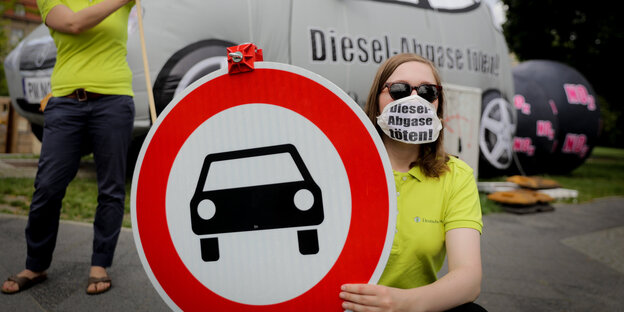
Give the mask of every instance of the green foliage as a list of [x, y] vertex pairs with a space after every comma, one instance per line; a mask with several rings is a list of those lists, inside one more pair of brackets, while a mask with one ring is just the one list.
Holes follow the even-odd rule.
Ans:
[[611, 123], [601, 139], [600, 144], [624, 147], [624, 138], [621, 131], [617, 132], [616, 129], [624, 129], [624, 120], [619, 117], [624, 110], [618, 97], [620, 79], [617, 78], [624, 69], [624, 64], [621, 60], [622, 46], [624, 39], [624, 27], [621, 19], [618, 1], [601, 0], [593, 1], [569, 0], [501, 0], [507, 7], [507, 19], [503, 26], [504, 33], [509, 47], [521, 61], [533, 59], [545, 59], [563, 62], [578, 70], [588, 79], [597, 94], [601, 96], [599, 102], [604, 118]]
[[0, 96], [7, 96], [9, 95], [7, 83], [5, 74], [4, 70], [4, 66], [3, 62], [0, 62]]
[[[3, 17], [0, 21], [0, 96], [8, 96], [8, 89], [5, 76], [4, 69], [4, 60], [5, 56], [9, 53], [10, 48], [8, 43], [8, 39], [5, 28], [6, 22]], [[4, 16], [5, 11], [13, 6], [15, 2], [14, 0], [10, 1], [3, 1], [0, 5], [0, 16]]]
[[619, 104], [619, 102], [609, 102], [599, 96], [600, 110], [601, 111], [602, 127], [600, 137], [598, 144], [605, 146], [622, 146], [624, 135], [624, 126], [622, 123], [622, 115], [624, 114], [624, 110], [622, 107], [618, 107], [614, 104]]
[[[85, 222], [92, 222], [94, 218], [97, 204], [97, 182], [95, 178], [76, 178], [69, 185], [62, 204], [61, 219]], [[0, 212], [21, 215], [27, 215], [29, 210], [30, 200], [34, 191], [34, 179], [30, 178], [0, 178], [0, 198]], [[125, 209], [123, 224], [124, 227], [131, 227], [129, 196], [126, 196]], [[126, 188], [126, 194], [130, 194], [130, 183], [128, 180]]]
[[[4, 70], [4, 62], [5, 58], [8, 54], [15, 46], [11, 45], [7, 31], [9, 24], [9, 20], [4, 17], [4, 13], [8, 10], [14, 9], [18, 1], [16, 0], [0, 0], [0, 21], [0, 96], [9, 96], [8, 89], [6, 80], [6, 76]], [[26, 11], [32, 13], [37, 13], [38, 9], [33, 12], [33, 8], [25, 8]]]

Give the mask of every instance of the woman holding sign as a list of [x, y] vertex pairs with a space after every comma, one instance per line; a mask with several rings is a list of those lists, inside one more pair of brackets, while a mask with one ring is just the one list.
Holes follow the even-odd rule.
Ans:
[[[343, 308], [355, 311], [459, 311], [484, 311], [481, 307], [472, 302], [479, 296], [482, 274], [480, 252], [480, 236], [482, 228], [481, 209], [476, 183], [472, 170], [466, 163], [446, 153], [443, 147], [442, 119], [444, 110], [444, 97], [439, 74], [432, 63], [417, 54], [399, 54], [389, 59], [379, 68], [370, 91], [365, 110], [381, 135], [392, 166], [396, 185], [398, 210], [397, 228], [390, 256], [378, 285], [362, 284], [346, 284], [341, 287], [340, 297], [344, 300]], [[437, 275], [448, 253], [448, 274], [437, 280]]]

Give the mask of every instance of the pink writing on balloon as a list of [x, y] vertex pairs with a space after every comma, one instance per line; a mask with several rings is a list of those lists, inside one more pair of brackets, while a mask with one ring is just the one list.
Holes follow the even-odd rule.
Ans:
[[587, 89], [584, 85], [580, 84], [564, 84], [564, 88], [568, 102], [571, 104], [577, 104], [586, 105], [588, 110], [592, 111], [596, 110], [596, 104], [593, 95], [589, 94]]

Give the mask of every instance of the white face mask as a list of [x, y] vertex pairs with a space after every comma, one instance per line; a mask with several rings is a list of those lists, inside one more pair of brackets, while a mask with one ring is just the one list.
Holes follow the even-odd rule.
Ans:
[[385, 134], [391, 138], [398, 141], [411, 144], [421, 144], [435, 142], [438, 138], [442, 125], [438, 117], [434, 105], [417, 95], [411, 95], [411, 96], [399, 99], [388, 104], [377, 118], [377, 123]]

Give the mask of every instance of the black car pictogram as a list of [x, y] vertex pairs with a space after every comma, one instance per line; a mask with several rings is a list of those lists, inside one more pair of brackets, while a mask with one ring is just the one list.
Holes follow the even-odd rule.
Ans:
[[[190, 204], [192, 229], [195, 234], [203, 235], [319, 225], [324, 219], [321, 190], [313, 180], [295, 146], [291, 144], [279, 145], [209, 154], [204, 161], [198, 183]], [[313, 229], [297, 230], [300, 253], [306, 255], [319, 253], [317, 229]], [[219, 257], [218, 237], [200, 238], [201, 252], [203, 261], [217, 261]], [[263, 177], [267, 182], [258, 182], [257, 177], [251, 182], [246, 179], [229, 179], [229, 175], [236, 170], [245, 170], [267, 172], [267, 167], [270, 175], [279, 178]], [[252, 172], [242, 172], [243, 178], [247, 173], [251, 178]], [[285, 175], [286, 171], [293, 171]]]

